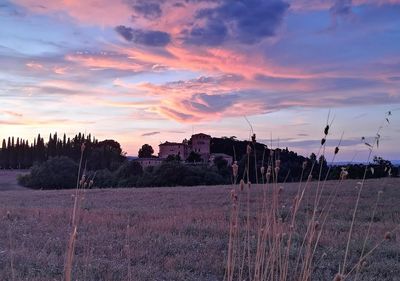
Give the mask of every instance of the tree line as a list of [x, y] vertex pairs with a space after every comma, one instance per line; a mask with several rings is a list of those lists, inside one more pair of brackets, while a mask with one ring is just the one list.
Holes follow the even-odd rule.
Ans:
[[[84, 174], [93, 182], [92, 187], [129, 187], [228, 184], [233, 182], [232, 169], [223, 158], [216, 158], [213, 163], [200, 163], [194, 154], [184, 162], [177, 156], [170, 155], [160, 166], [143, 168], [137, 161], [130, 161], [122, 150], [120, 144], [113, 140], [106, 140], [100, 141], [90, 136], [79, 133], [72, 138], [58, 138], [56, 134], [50, 136], [46, 144], [40, 134], [31, 145], [25, 140], [11, 138], [7, 141], [3, 139], [3, 145], [0, 151], [0, 164], [3, 169], [31, 168], [29, 174], [20, 178], [20, 183], [25, 186], [33, 188], [75, 188], [78, 165], [81, 155], [81, 146], [85, 142], [85, 149], [83, 155]], [[366, 178], [376, 178], [388, 176], [397, 176], [399, 172], [398, 168], [388, 161], [376, 156], [373, 162], [368, 164], [355, 164], [343, 166], [329, 166], [324, 156], [319, 156], [312, 154], [307, 158], [287, 149], [270, 149], [267, 145], [254, 141], [243, 141], [225, 137], [211, 139], [211, 153], [224, 153], [232, 156], [237, 165], [238, 175], [236, 182], [247, 178], [254, 183], [260, 183], [264, 181], [262, 173], [279, 160], [280, 170], [277, 180], [281, 182], [293, 182], [301, 180], [306, 180], [311, 172], [312, 180], [325, 179], [339, 179], [345, 170], [347, 178], [357, 179], [362, 178], [367, 167]], [[141, 147], [138, 154], [141, 158], [153, 157], [154, 150], [150, 145], [146, 144]]]
[[8, 137], [8, 139], [3, 139], [0, 154], [0, 169], [26, 169], [31, 167], [36, 163], [42, 163], [52, 158], [63, 156], [67, 157], [75, 161], [79, 160], [81, 152], [81, 146], [84, 142], [86, 146], [84, 158], [85, 163], [89, 169], [106, 169], [114, 170], [118, 168], [120, 164], [126, 158], [119, 143], [113, 140], [106, 140], [100, 141], [88, 134], [78, 133], [72, 138], [68, 137], [64, 133], [62, 138], [59, 138], [57, 133], [49, 135], [47, 143], [39, 133], [31, 145], [27, 140], [17, 137]]

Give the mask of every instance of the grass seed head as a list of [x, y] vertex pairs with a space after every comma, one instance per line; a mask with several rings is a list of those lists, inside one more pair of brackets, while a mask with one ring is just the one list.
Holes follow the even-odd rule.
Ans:
[[326, 125], [326, 126], [324, 130], [324, 134], [327, 135], [328, 135], [329, 131], [329, 127], [330, 129], [329, 125]]
[[315, 221], [315, 222], [314, 226], [315, 230], [319, 230], [320, 225], [319, 221]]
[[250, 145], [248, 143], [246, 151], [248, 155], [249, 154], [252, 152], [252, 149]]
[[235, 178], [238, 174], [238, 168], [237, 161], [236, 161], [232, 164], [232, 169], [233, 175]]
[[256, 134], [254, 133], [251, 138], [253, 143], [257, 142], [256, 141]]
[[341, 169], [342, 169], [340, 173], [340, 179], [343, 179], [341, 180], [347, 179], [349, 173], [348, 172], [346, 169], [347, 168], [342, 167]]
[[243, 191], [244, 190], [244, 186], [245, 184], [243, 179], [241, 179], [240, 182], [240, 190]]
[[236, 192], [233, 188], [231, 191], [231, 199], [234, 201], [232, 202], [237, 202], [238, 197]]

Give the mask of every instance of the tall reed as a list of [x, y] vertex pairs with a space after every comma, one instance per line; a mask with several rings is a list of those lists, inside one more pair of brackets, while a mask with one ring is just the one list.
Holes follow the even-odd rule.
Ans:
[[79, 217], [82, 202], [84, 198], [81, 191], [85, 187], [86, 179], [84, 174], [81, 175], [82, 171], [82, 165], [85, 148], [84, 142], [81, 146], [81, 152], [78, 170], [77, 181], [75, 190], [74, 201], [74, 205], [72, 210], [71, 223], [72, 228], [67, 246], [65, 263], [64, 270], [64, 281], [71, 281], [73, 262], [76, 241], [78, 233], [78, 229]]
[[[338, 188], [346, 179], [348, 172], [343, 169], [333, 187], [326, 196], [326, 184], [342, 142], [343, 134], [334, 150], [333, 155], [325, 175], [323, 173], [323, 161], [317, 162], [318, 157], [325, 161], [326, 143], [333, 120], [329, 120], [329, 116], [325, 127], [316, 159], [311, 163], [303, 162], [301, 175], [296, 194], [291, 203], [290, 210], [287, 214], [282, 213], [281, 203], [284, 183], [278, 182], [281, 163], [279, 156], [279, 149], [270, 149], [266, 170], [264, 166], [264, 153], [262, 157], [261, 172], [261, 198], [253, 198], [251, 185], [249, 179], [250, 159], [251, 149], [255, 149], [255, 135], [252, 131], [251, 142], [253, 146], [247, 146], [247, 160], [242, 179], [238, 185], [234, 183], [231, 193], [232, 204], [230, 217], [227, 261], [224, 281], [244, 280], [253, 281], [310, 281], [314, 272], [317, 251], [322, 235], [338, 193]], [[355, 280], [359, 274], [357, 266], [379, 246], [386, 240], [383, 239], [369, 251], [366, 253], [366, 244], [371, 231], [371, 224], [376, 212], [379, 196], [371, 216], [371, 220], [364, 241], [359, 261], [356, 266], [347, 270], [350, 245], [362, 191], [369, 165], [366, 165], [363, 178], [360, 184], [352, 216], [342, 263], [332, 280], [344, 280], [357, 270]], [[304, 226], [300, 224], [302, 220], [300, 214], [301, 205], [308, 207], [309, 196], [313, 196], [311, 212], [306, 214]], [[380, 131], [384, 127], [380, 125], [374, 144], [365, 143], [369, 148], [368, 164], [374, 147], [379, 145]], [[318, 169], [318, 177], [315, 185], [311, 185], [314, 169]], [[236, 163], [232, 170], [235, 176], [238, 170]], [[308, 170], [308, 178], [302, 180]], [[256, 159], [254, 169], [258, 170]], [[389, 120], [387, 115], [384, 120]], [[256, 154], [254, 150], [254, 159]]]

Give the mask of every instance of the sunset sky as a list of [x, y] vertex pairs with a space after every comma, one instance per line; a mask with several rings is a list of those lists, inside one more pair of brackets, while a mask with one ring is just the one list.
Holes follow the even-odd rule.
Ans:
[[[272, 136], [274, 146], [287, 147], [305, 155], [317, 150], [329, 112], [333, 120], [329, 146], [335, 146], [344, 131], [343, 147], [339, 159], [364, 161], [367, 148], [360, 140], [363, 135], [368, 139], [374, 136], [379, 126], [383, 124], [381, 145], [377, 154], [389, 159], [400, 159], [399, 139], [400, 133], [400, 0], [294, 0], [285, 2], [280, 0], [14, 0], [0, 0], [0, 137], [17, 136], [32, 140], [39, 133], [47, 137], [50, 132], [66, 133], [71, 136], [79, 131], [90, 133], [100, 139], [111, 138], [117, 140], [129, 155], [135, 155], [142, 144], [149, 143], [158, 151], [158, 144], [166, 140], [181, 141], [194, 133], [203, 132], [215, 136], [237, 136], [240, 140], [249, 138], [249, 125], [244, 116], [250, 121], [259, 140], [269, 144]], [[391, 110], [390, 125], [385, 119], [385, 113]]]

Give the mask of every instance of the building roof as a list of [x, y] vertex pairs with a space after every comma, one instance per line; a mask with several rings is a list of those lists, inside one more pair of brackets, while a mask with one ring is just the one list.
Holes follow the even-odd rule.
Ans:
[[182, 143], [170, 142], [166, 141], [166, 142], [159, 144], [159, 146], [173, 146], [186, 145]]
[[197, 134], [193, 134], [192, 137], [203, 136], [205, 136], [211, 138], [211, 136], [203, 133], [199, 133]]

